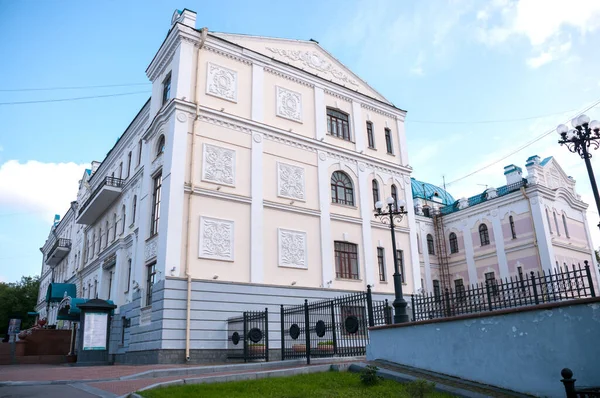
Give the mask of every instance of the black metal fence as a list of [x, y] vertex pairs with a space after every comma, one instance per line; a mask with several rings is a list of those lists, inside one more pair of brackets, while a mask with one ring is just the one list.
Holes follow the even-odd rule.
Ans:
[[415, 295], [411, 297], [413, 316], [413, 321], [448, 317], [465, 314], [476, 313], [560, 301], [596, 296], [590, 269], [587, 260], [584, 267], [573, 265], [570, 270], [566, 265], [564, 270], [557, 269], [539, 272], [531, 272], [529, 276], [522, 275], [501, 280], [493, 280], [461, 289], [447, 289], [443, 292], [437, 292], [421, 295]]
[[566, 396], [568, 398], [591, 398], [600, 397], [600, 387], [576, 387], [575, 385], [576, 379], [573, 378], [573, 372], [568, 368], [564, 368], [561, 372], [562, 379], [561, 380], [565, 388]]
[[310, 303], [306, 299], [304, 304], [293, 306], [281, 306], [281, 355], [283, 360], [289, 359], [306, 358], [309, 364], [311, 357], [352, 356], [364, 355], [369, 341], [368, 327], [377, 325], [392, 324], [392, 310], [387, 301], [373, 301], [370, 285], [365, 292], [355, 293], [329, 300], [323, 300]]
[[269, 361], [268, 315], [268, 308], [263, 311], [248, 311], [243, 313], [243, 316], [228, 319], [228, 348], [227, 359], [242, 359], [246, 362], [250, 360], [262, 360]]

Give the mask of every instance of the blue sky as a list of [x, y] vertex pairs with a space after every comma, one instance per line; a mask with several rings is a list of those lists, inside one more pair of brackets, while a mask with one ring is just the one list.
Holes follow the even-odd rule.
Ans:
[[[63, 215], [74, 196], [83, 168], [93, 160], [102, 160], [149, 96], [150, 88], [144, 71], [166, 35], [173, 9], [186, 7], [198, 12], [197, 26], [216, 31], [315, 40], [396, 105], [408, 111], [406, 126], [410, 161], [416, 178], [441, 185], [443, 175], [449, 183], [498, 160], [600, 98], [600, 4], [597, 0], [545, 1], [540, 0], [448, 1], [307, 1], [299, 2], [222, 0], [218, 2], [194, 1], [14, 2], [0, 0], [0, 99], [0, 280], [15, 281], [22, 275], [39, 274], [42, 258], [39, 250], [47, 236], [55, 213]], [[504, 185], [503, 166], [514, 163], [522, 167], [530, 155], [555, 156], [568, 174], [577, 179], [577, 190], [590, 205], [588, 216], [596, 247], [600, 245], [595, 207], [582, 159], [557, 145], [554, 132], [517, 153], [476, 174], [447, 187], [456, 198], [480, 193], [486, 185]], [[133, 93], [129, 95], [74, 101], [12, 105], [4, 103]], [[131, 86], [85, 89], [28, 91], [7, 91], [24, 89], [112, 85], [122, 84]], [[600, 119], [600, 105], [586, 112], [593, 118]], [[599, 175], [600, 150], [592, 162]]]

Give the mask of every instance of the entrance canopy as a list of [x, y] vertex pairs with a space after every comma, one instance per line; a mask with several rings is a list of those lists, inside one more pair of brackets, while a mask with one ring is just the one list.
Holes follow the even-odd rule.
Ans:
[[76, 297], [76, 284], [56, 283], [50, 283], [48, 287], [46, 297], [46, 301], [50, 303], [53, 302], [60, 302], [66, 297]]

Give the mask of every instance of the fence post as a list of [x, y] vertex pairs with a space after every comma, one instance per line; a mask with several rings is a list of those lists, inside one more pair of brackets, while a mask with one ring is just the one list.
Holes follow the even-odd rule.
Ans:
[[588, 280], [590, 289], [590, 293], [592, 297], [595, 297], [595, 291], [591, 274], [590, 268], [587, 260], [584, 261], [584, 262]]
[[489, 283], [487, 280], [485, 283], [486, 288], [486, 292], [488, 304], [488, 309], [489, 311], [493, 311], [493, 307], [492, 305], [490, 289]]
[[534, 271], [531, 271], [531, 278], [534, 295], [534, 300], [536, 305], [540, 304], [539, 303], [539, 300], [536, 283]]
[[[416, 314], [415, 301], [414, 294], [411, 294], [411, 302], [413, 317], [412, 321], [416, 321]], [[387, 302], [387, 299], [386, 300]], [[386, 306], [387, 308], [387, 305]]]
[[310, 365], [310, 321], [309, 314], [308, 301], [309, 300], [305, 299], [304, 307], [305, 317], [305, 324], [306, 346], [306, 353], [307, 365]]
[[247, 326], [247, 312], [243, 312], [243, 329], [244, 335], [243, 333], [244, 355], [244, 362], [247, 362], [248, 356], [248, 346], [247, 337], [248, 333]]
[[567, 398], [576, 398], [577, 394], [575, 388], [575, 383], [576, 379], [572, 379], [573, 373], [569, 368], [564, 368], [561, 372], [561, 376], [564, 378], [560, 380], [564, 385]]
[[369, 327], [371, 327], [375, 326], [374, 321], [373, 307], [372, 298], [371, 286], [367, 284], [367, 299], [368, 319]]
[[268, 308], [265, 308], [265, 316], [264, 320], [265, 324], [265, 359], [267, 363], [269, 360], [269, 332], [268, 321], [269, 323], [268, 316]]
[[452, 316], [451, 315], [450, 296], [448, 288], [446, 288], [445, 291], [446, 310], [446, 316], [448, 317]]
[[284, 308], [283, 303], [280, 307], [280, 311], [281, 335], [281, 360], [285, 360], [285, 333], [284, 326], [285, 328], [284, 315]]
[[334, 350], [334, 355], [337, 355], [337, 339], [336, 332], [335, 315], [335, 311], [334, 300], [330, 300], [331, 314], [331, 318], [332, 338]]

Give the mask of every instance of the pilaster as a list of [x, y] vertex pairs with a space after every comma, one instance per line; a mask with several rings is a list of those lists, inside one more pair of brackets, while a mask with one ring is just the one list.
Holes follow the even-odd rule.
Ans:
[[259, 133], [255, 132], [252, 137], [251, 160], [251, 193], [252, 197], [251, 208], [251, 223], [250, 248], [251, 252], [250, 265], [250, 281], [253, 283], [262, 283], [264, 279], [264, 271], [263, 267], [264, 259], [264, 240], [263, 221], [264, 217], [263, 196], [263, 136]]
[[358, 181], [360, 198], [360, 207], [362, 222], [362, 245], [364, 254], [365, 270], [365, 280], [368, 285], [374, 286], [375, 280], [375, 274], [373, 260], [374, 260], [373, 251], [373, 244], [371, 226], [372, 213], [370, 209], [373, 209], [372, 198], [369, 197], [368, 178], [368, 172], [364, 164], [360, 164]]
[[414, 201], [411, 188], [411, 181], [409, 176], [404, 176], [405, 180], [405, 187], [404, 191], [405, 195], [405, 200], [407, 204], [406, 208], [409, 213], [407, 214], [409, 231], [410, 253], [412, 275], [413, 279], [413, 293], [416, 293], [419, 288], [421, 276], [420, 271], [420, 264], [417, 235], [418, 232], [416, 222], [414, 207]]
[[363, 125], [362, 116], [362, 111], [361, 104], [353, 99], [352, 102], [352, 117], [353, 125], [352, 127], [354, 132], [353, 139], [354, 137], [355, 147], [357, 152], [363, 152], [365, 148], [365, 135], [364, 130], [365, 126]]
[[539, 196], [530, 196], [531, 210], [536, 234], [538, 241], [538, 245], [540, 257], [540, 262], [543, 270], [552, 268], [555, 260], [552, 243], [552, 235], [550, 232], [545, 213], [543, 203], [543, 199]]
[[491, 214], [492, 214], [492, 227], [494, 235], [494, 239], [496, 247], [496, 253], [498, 261], [500, 274], [500, 278], [504, 279], [509, 277], [509, 273], [504, 243], [504, 239], [501, 221], [499, 217], [498, 210], [494, 209]]
[[466, 219], [462, 223], [461, 228], [465, 249], [465, 256], [466, 260], [469, 279], [469, 284], [474, 284], [478, 283], [478, 280], [475, 262], [474, 259], [474, 251], [472, 238], [470, 224]]
[[316, 86], [314, 88], [315, 112], [315, 138], [322, 141], [325, 138], [326, 130], [325, 105], [324, 88]]
[[254, 63], [252, 65], [252, 83], [251, 98], [252, 102], [251, 106], [252, 112], [251, 114], [252, 120], [259, 122], [263, 122], [264, 114], [264, 66]]
[[322, 286], [327, 287], [330, 285], [327, 283], [333, 280], [333, 254], [330, 212], [330, 178], [328, 170], [327, 155], [325, 152], [319, 151], [318, 156], [318, 174], [319, 196], [320, 209], [321, 213], [320, 218], [321, 248], [322, 280]]
[[426, 289], [429, 293], [433, 291], [433, 285], [431, 273], [431, 266], [427, 244], [426, 236], [424, 236], [424, 230], [425, 226], [422, 224], [417, 225], [417, 231], [420, 235], [420, 239], [424, 261], [425, 269], [425, 279]]

